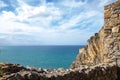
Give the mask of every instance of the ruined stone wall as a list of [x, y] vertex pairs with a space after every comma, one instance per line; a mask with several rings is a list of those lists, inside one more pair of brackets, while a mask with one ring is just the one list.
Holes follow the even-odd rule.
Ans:
[[117, 1], [113, 3], [106, 6], [105, 5], [104, 16], [104, 25], [100, 31], [98, 32], [100, 33], [95, 33], [95, 35], [91, 37], [88, 41], [88, 45], [85, 47], [81, 49], [80, 50], [78, 54], [76, 59], [71, 66], [71, 68], [80, 67], [80, 65], [85, 65], [92, 66], [97, 64], [106, 63], [104, 64], [112, 63], [116, 63], [116, 59], [118, 63], [119, 66], [120, 54], [120, 1]]

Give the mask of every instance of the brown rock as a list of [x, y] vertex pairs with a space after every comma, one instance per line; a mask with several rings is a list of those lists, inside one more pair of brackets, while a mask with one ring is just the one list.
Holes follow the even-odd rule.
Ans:
[[111, 16], [111, 12], [109, 11], [105, 11], [104, 16], [105, 19], [109, 19]]
[[114, 14], [110, 17], [114, 18], [118, 17], [118, 14]]
[[0, 78], [0, 80], [7, 80], [4, 78]]
[[120, 32], [120, 27], [116, 26], [118, 27], [113, 27], [112, 29], [112, 33], [116, 33]]
[[25, 80], [20, 74], [16, 73], [15, 76], [16, 80]]
[[[103, 63], [114, 63], [115, 61], [116, 60], [111, 58], [115, 56], [115, 53], [120, 53], [120, 48], [119, 46], [120, 40], [117, 40], [118, 36], [120, 39], [120, 15], [119, 17], [120, 13], [119, 14], [120, 6], [120, 2], [116, 1], [118, 2], [115, 2], [109, 5], [105, 6], [104, 21], [105, 21], [104, 25], [97, 35], [92, 36], [88, 41], [88, 45], [80, 50], [76, 58], [76, 59], [71, 66], [71, 68], [75, 67], [73, 68], [80, 67], [82, 65], [87, 65], [91, 66]], [[118, 48], [115, 48], [116, 45], [118, 45]]]

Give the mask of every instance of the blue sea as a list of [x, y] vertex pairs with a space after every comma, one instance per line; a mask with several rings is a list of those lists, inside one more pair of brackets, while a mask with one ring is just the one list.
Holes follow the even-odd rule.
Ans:
[[20, 64], [24, 66], [28, 66], [42, 68], [56, 68], [56, 69], [61, 67], [65, 68], [65, 69], [70, 67], [71, 64], [75, 59], [78, 53], [80, 47], [81, 48], [84, 46], [80, 46], [76, 45], [78, 46], [7, 46], [1, 47], [0, 54], [0, 62], [6, 62], [11, 63]]

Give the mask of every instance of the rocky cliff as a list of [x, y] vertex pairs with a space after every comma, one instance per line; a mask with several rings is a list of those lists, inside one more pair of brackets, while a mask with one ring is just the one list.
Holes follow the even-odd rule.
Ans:
[[118, 1], [104, 7], [104, 25], [100, 31], [98, 32], [100, 33], [95, 33], [95, 35], [91, 37], [88, 41], [88, 45], [81, 49], [80, 49], [76, 59], [71, 66], [71, 68], [80, 67], [82, 65], [86, 65], [91, 66], [103, 63], [105, 64], [114, 63], [120, 65], [119, 61], [120, 59], [120, 0], [118, 0]]

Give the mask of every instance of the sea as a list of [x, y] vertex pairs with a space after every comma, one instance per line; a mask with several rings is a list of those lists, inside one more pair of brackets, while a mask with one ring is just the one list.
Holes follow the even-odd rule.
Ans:
[[55, 68], [53, 69], [62, 68], [60, 67], [67, 69], [65, 68], [69, 68], [72, 63], [75, 59], [77, 55], [80, 48], [85, 47], [82, 45], [62, 46], [58, 46], [58, 45], [56, 46], [2, 46], [0, 49], [0, 62], [5, 62], [9, 63], [20, 64], [26, 67], [28, 66], [40, 68], [52, 68], [50, 69]]

